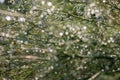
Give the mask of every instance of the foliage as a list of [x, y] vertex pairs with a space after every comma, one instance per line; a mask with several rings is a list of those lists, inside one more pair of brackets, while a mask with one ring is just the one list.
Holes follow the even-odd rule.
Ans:
[[1, 80], [3, 79], [10, 80], [30, 80], [28, 79], [35, 80], [95, 80], [93, 79], [100, 80], [115, 80], [119, 79], [120, 65], [120, 14], [120, 1], [118, 0], [111, 1], [107, 0], [50, 0], [6, 0], [4, 4], [0, 4], [0, 22], [1, 20], [0, 27], [0, 76]]

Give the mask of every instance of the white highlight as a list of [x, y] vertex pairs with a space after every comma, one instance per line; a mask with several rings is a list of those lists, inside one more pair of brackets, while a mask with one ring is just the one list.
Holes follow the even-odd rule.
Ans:
[[8, 22], [9, 20], [10, 22], [11, 18], [10, 16], [6, 16], [5, 18]]
[[103, 3], [107, 2], [105, 1], [107, 0], [103, 0]]
[[0, 0], [0, 2], [2, 5], [5, 1], [6, 0]]
[[61, 36], [63, 36], [64, 33], [62, 32], [58, 34]]
[[41, 1], [41, 4], [44, 5], [45, 5], [45, 1]]
[[88, 28], [85, 26], [83, 26], [83, 30], [86, 30]]
[[21, 17], [17, 20], [20, 22], [25, 22], [25, 18], [23, 17]]
[[48, 7], [49, 6], [52, 6], [52, 2], [47, 2]]

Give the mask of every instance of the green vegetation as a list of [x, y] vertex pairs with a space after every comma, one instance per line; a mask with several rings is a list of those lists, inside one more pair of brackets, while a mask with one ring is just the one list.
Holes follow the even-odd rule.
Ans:
[[120, 78], [120, 20], [120, 0], [7, 0], [2, 4], [0, 4], [0, 62], [0, 80], [119, 80]]

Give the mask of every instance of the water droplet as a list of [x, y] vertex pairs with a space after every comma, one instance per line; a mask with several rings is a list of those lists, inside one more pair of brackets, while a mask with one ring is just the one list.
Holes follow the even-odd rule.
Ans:
[[65, 33], [61, 32], [59, 34], [60, 36], [64, 36], [62, 35]]
[[53, 52], [53, 49], [49, 48], [48, 49], [49, 52]]
[[42, 21], [40, 21], [39, 20], [38, 25], [42, 25]]
[[17, 20], [20, 22], [25, 22], [25, 18], [23, 17], [21, 17]]
[[85, 26], [83, 26], [83, 30], [86, 30], [88, 28]]
[[45, 1], [41, 1], [41, 4], [44, 5], [45, 3]]
[[49, 9], [47, 9], [48, 14], [51, 14], [51, 10]]
[[67, 35], [70, 33], [66, 32], [64, 33]]
[[8, 22], [9, 20], [10, 22], [11, 18], [10, 16], [6, 16], [5, 18]]
[[29, 51], [30, 50], [26, 50], [27, 54]]
[[107, 0], [103, 0], [103, 3], [107, 2], [105, 1]]
[[53, 7], [49, 10], [54, 11], [55, 7], [56, 6], [51, 6]]
[[48, 7], [49, 6], [52, 6], [52, 2], [47, 2]]
[[116, 69], [119, 70], [120, 70], [120, 68]]
[[45, 30], [41, 30], [41, 32], [45, 32]]

